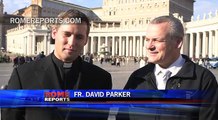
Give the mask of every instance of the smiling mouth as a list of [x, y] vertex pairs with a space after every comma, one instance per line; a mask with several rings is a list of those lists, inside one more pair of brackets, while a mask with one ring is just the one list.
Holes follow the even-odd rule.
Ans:
[[154, 55], [154, 54], [158, 54], [158, 52], [149, 52], [149, 54]]
[[71, 52], [76, 51], [76, 50], [69, 48], [65, 48], [63, 49], [69, 52]]

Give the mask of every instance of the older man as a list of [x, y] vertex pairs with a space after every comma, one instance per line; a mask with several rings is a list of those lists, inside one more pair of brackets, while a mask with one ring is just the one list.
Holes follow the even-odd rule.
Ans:
[[183, 43], [184, 31], [183, 26], [179, 20], [173, 17], [169, 16], [160, 16], [151, 21], [147, 28], [146, 37], [146, 48], [148, 56], [148, 60], [149, 64], [133, 72], [124, 88], [125, 89], [135, 89], [170, 90], [200, 90], [204, 93], [202, 98], [210, 103], [207, 107], [201, 107], [196, 111], [192, 112], [188, 111], [184, 111], [179, 114], [164, 115], [160, 113], [148, 114], [139, 115], [135, 114], [124, 114], [120, 112], [117, 116], [117, 120], [121, 119], [140, 120], [169, 120], [173, 119], [188, 120], [213, 120], [217, 119], [217, 108], [214, 106], [217, 105], [217, 89], [218, 85], [214, 75], [208, 70], [194, 63], [186, 56], [181, 54], [180, 51]]

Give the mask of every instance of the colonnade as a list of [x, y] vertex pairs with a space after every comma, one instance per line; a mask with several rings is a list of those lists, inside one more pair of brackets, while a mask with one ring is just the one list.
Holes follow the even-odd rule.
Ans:
[[186, 39], [188, 43], [188, 53], [189, 57], [194, 58], [201, 58], [209, 57], [209, 58], [213, 57], [217, 57], [218, 55], [218, 29], [214, 30], [213, 30], [198, 32], [194, 32], [188, 33], [187, 32], [185, 40]]
[[106, 52], [110, 53], [109, 54], [109, 55], [116, 56], [134, 56], [141, 57], [146, 55], [145, 46], [146, 42], [144, 40], [144, 36], [89, 36], [89, 38], [88, 42], [84, 48], [83, 54], [90, 53], [99, 55], [101, 51]]

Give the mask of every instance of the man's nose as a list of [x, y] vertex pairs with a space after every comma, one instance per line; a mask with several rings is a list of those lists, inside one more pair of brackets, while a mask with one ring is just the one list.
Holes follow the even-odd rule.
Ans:
[[72, 46], [74, 43], [75, 45], [75, 36], [73, 34], [69, 37], [68, 38], [68, 44]]
[[146, 42], [146, 48], [149, 49], [153, 49], [155, 47], [153, 41], [151, 40], [147, 41]]

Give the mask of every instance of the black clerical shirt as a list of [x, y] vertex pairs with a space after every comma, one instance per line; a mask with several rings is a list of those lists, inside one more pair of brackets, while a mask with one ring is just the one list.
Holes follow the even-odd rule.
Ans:
[[[69, 67], [65, 67], [65, 63], [57, 58], [54, 54], [53, 52], [52, 56], [52, 60], [55, 66], [56, 72], [58, 76], [59, 82], [62, 90], [63, 89], [74, 89], [78, 88], [79, 77], [80, 71], [81, 62], [81, 58], [79, 57], [74, 61], [72, 61], [72, 66], [66, 65]], [[68, 62], [67, 64], [69, 64]]]

